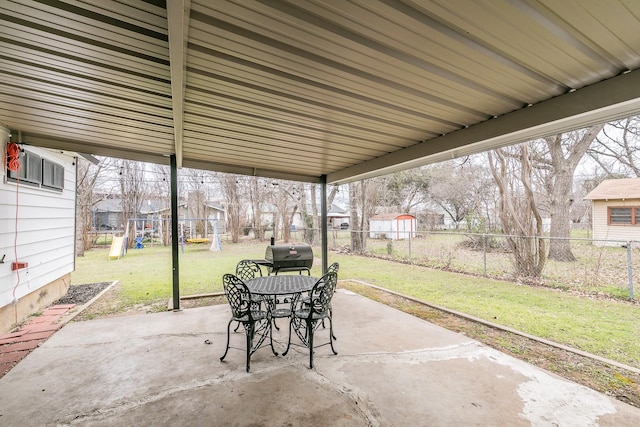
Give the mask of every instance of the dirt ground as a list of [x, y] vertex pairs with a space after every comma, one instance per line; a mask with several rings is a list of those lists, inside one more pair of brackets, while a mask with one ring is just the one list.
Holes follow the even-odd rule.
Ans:
[[[72, 320], [77, 321], [84, 321], [99, 318], [118, 317], [125, 316], [146, 314], [155, 312], [166, 311], [168, 308], [168, 303], [165, 299], [148, 304], [140, 304], [132, 306], [127, 306], [123, 304], [120, 296], [120, 285], [117, 283], [109, 289], [97, 300], [87, 307]], [[66, 303], [71, 303], [82, 304], [87, 301], [69, 299]], [[94, 284], [73, 285], [70, 289], [86, 287], [94, 285]]]
[[[633, 406], [640, 407], [640, 375], [593, 359], [547, 345], [515, 334], [497, 329], [405, 299], [401, 297], [351, 282], [338, 284], [339, 286], [398, 309], [448, 329], [465, 335], [496, 349], [573, 381], [598, 391]], [[117, 284], [103, 294], [100, 298], [76, 317], [73, 321], [82, 321], [96, 318], [135, 315], [168, 310], [168, 304], [166, 300], [147, 305], [142, 305], [131, 307], [123, 307], [119, 299], [119, 289]], [[185, 309], [226, 303], [224, 296], [181, 299], [181, 308]]]

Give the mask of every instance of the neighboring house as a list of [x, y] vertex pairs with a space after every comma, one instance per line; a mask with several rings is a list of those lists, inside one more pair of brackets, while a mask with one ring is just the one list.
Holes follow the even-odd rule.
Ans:
[[350, 214], [349, 210], [343, 208], [337, 205], [332, 204], [330, 209], [328, 210], [327, 217], [328, 222], [327, 227], [330, 228], [341, 228], [341, 224], [349, 224], [350, 218]]
[[604, 181], [583, 198], [592, 201], [592, 235], [595, 245], [604, 246], [620, 246], [623, 242], [632, 241], [640, 242], [640, 178], [631, 178], [627, 179], [612, 179]]
[[391, 213], [389, 214], [382, 214], [374, 216], [369, 219], [370, 238], [383, 238], [395, 240], [416, 237], [417, 224], [416, 217], [410, 214]]
[[[223, 206], [219, 201], [210, 201], [205, 203], [205, 207], [206, 217], [208, 219], [208, 223], [213, 227], [215, 225], [216, 231], [220, 234], [226, 233], [226, 211]], [[209, 234], [211, 231], [209, 229]]]
[[417, 218], [420, 225], [421, 229], [432, 230], [439, 230], [447, 228], [445, 221], [445, 215], [446, 214], [427, 209], [424, 209], [417, 214]]
[[[95, 204], [93, 208], [93, 227], [97, 230], [118, 230], [123, 231], [126, 227], [122, 207], [122, 199], [117, 195], [105, 195], [104, 199]], [[165, 217], [170, 217], [170, 201], [162, 199], [148, 199], [143, 202], [139, 212], [135, 213], [130, 213], [128, 216], [130, 220], [136, 219], [136, 227], [150, 226], [153, 222]], [[178, 204], [179, 219], [186, 218], [188, 214], [187, 205], [184, 201]]]
[[[273, 227], [275, 221], [278, 216], [278, 208], [274, 205], [269, 203], [265, 203], [262, 207], [261, 217], [262, 219], [262, 223], [269, 227]], [[302, 229], [306, 227], [304, 222], [300, 211], [296, 210], [293, 214], [292, 224], [292, 228], [297, 230]], [[291, 212], [288, 212], [287, 215], [291, 217]], [[250, 216], [247, 220], [251, 221]]]
[[[6, 161], [1, 169], [0, 188], [0, 333], [8, 331], [18, 323], [65, 295], [70, 284], [70, 274], [74, 270], [75, 250], [76, 154], [28, 146], [20, 146], [23, 150], [19, 158], [21, 168], [17, 171], [9, 170]], [[9, 130], [0, 125], [0, 147], [4, 158], [7, 152], [9, 137]]]
[[[215, 222], [219, 233], [225, 233], [225, 217], [226, 213], [219, 202], [201, 201], [191, 196], [188, 204], [185, 200], [178, 201], [178, 213], [179, 225], [186, 233], [188, 237], [195, 237], [197, 221], [205, 221], [206, 235], [213, 234], [213, 223]], [[135, 225], [133, 221], [129, 224], [130, 228], [135, 226], [135, 230], [153, 230], [165, 233], [169, 230], [171, 213], [169, 198], [158, 198], [156, 199], [147, 199], [143, 202], [139, 212], [128, 214], [131, 220], [135, 219]], [[117, 230], [122, 231], [126, 229], [126, 224], [123, 223], [123, 215], [120, 196], [108, 195], [94, 206], [93, 215], [93, 224], [95, 230]]]
[[108, 196], [98, 202], [93, 207], [93, 228], [96, 230], [121, 230], [124, 228], [123, 219], [123, 215], [120, 198], [115, 198]]

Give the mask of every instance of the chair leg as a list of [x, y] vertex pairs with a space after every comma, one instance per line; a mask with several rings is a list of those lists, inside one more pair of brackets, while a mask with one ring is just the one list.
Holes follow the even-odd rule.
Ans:
[[312, 324], [311, 320], [306, 320], [308, 335], [309, 350], [310, 358], [310, 369], [313, 369], [313, 337], [314, 333]]
[[[271, 300], [268, 302], [265, 303], [268, 304], [267, 310], [275, 310], [277, 303], [277, 295], [273, 295], [273, 300]], [[276, 319], [274, 318], [272, 318], [272, 323], [276, 330], [280, 330], [276, 323]]]
[[[269, 324], [268, 326], [270, 330], [269, 329], [270, 339], [270, 343], [272, 350], [273, 354], [276, 356], [278, 356], [278, 354], [275, 350], [273, 343], [272, 333], [273, 331], [272, 324]], [[267, 319], [268, 322], [273, 322], [273, 325], [275, 325], [275, 320], [273, 320]]]
[[333, 333], [332, 318], [330, 317], [328, 317], [330, 326], [330, 344], [332, 352], [336, 355], [338, 354], [333, 345], [333, 341], [335, 338], [334, 334]]
[[227, 342], [225, 351], [222, 357], [220, 357], [220, 361], [223, 361], [227, 354], [229, 349], [230, 337], [230, 326], [233, 321], [234, 320], [230, 320], [227, 327]]
[[252, 346], [254, 330], [254, 324], [250, 323], [247, 328], [246, 333], [246, 346], [247, 344], [246, 353], [246, 372], [250, 372], [250, 361]]
[[[333, 338], [333, 340], [337, 340], [337, 338], [333, 332], [332, 324], [331, 326], [330, 324], [330, 330], [331, 338]], [[332, 311], [333, 310], [329, 309], [329, 317], [330, 323], [332, 323]]]
[[293, 315], [289, 323], [289, 330], [288, 341], [286, 349], [282, 354], [282, 356], [286, 356], [290, 348], [291, 342], [292, 323], [294, 319]]

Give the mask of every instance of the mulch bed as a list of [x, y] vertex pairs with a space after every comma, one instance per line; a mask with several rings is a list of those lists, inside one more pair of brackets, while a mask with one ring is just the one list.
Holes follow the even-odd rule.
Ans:
[[111, 282], [100, 282], [96, 283], [83, 284], [70, 286], [66, 295], [56, 301], [51, 305], [64, 304], [72, 304], [81, 305], [88, 302], [111, 284]]

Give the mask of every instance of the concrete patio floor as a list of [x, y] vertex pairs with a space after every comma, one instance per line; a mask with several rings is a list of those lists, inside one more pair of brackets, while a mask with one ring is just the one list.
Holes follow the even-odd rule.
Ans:
[[[253, 355], [251, 373], [245, 373], [244, 351], [231, 349], [224, 363], [218, 360], [224, 350], [229, 310], [226, 305], [189, 309], [181, 311], [68, 323], [0, 379], [0, 425], [17, 426], [72, 425], [95, 426], [119, 425], [242, 426], [504, 426], [640, 426], [640, 410], [511, 357], [465, 337], [342, 289], [333, 298], [337, 357], [325, 346], [317, 349], [314, 370], [308, 369], [308, 352], [297, 346], [285, 357], [273, 355], [267, 346]], [[282, 352], [286, 343], [286, 325], [280, 321], [281, 330], [276, 332], [278, 352]], [[232, 345], [243, 346], [243, 332], [232, 335]], [[328, 339], [328, 329], [320, 329], [318, 342]]]

